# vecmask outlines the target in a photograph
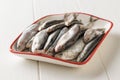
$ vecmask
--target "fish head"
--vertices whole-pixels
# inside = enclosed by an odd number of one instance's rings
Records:
[[[17,51],[23,51],[25,48],[25,42],[21,41],[19,42],[18,40],[17,47]]]
[[[46,25],[47,22],[43,21],[45,22],[40,22],[38,30],[39,31],[43,30],[45,25]]]
[[[96,29],[95,34],[96,32],[96,36],[103,34],[105,32],[105,28],[98,28],[100,29]]]
[[[99,28],[101,29],[89,29],[85,32],[84,37],[84,42],[87,43],[96,37],[103,34],[105,30],[104,28]]]
[[[60,45],[57,45],[55,48],[55,52],[59,52],[65,49],[64,46]]]
[[[69,26],[73,20],[77,19],[78,14],[74,13],[66,13],[64,16],[64,21],[66,26]]]
[[[39,44],[36,42],[34,42],[32,46],[32,52],[37,52],[35,51],[39,50]]]
[[[84,42],[87,43],[92,40],[95,36],[96,34],[94,29],[89,29],[85,32],[84,37]]]

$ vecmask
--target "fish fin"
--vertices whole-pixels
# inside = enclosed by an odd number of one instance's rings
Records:
[[[74,13],[73,15],[75,19],[76,20],[78,19],[76,18],[80,15],[78,13]]]
[[[82,26],[83,25],[84,25],[81,19],[79,20],[78,20]]]
[[[64,15],[64,20],[66,20],[66,18],[71,14],[67,13]]]
[[[98,18],[93,18],[91,15],[90,18],[89,22],[94,22],[98,20]]]

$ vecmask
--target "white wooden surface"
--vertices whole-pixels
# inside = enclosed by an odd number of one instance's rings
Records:
[[[120,12],[119,6],[120,1],[118,0],[68,0],[0,0],[0,51],[0,80],[120,80],[120,68],[119,70],[120,64],[120,35],[120,16],[119,18]],[[104,18],[111,20],[114,24],[114,26],[110,33],[96,53],[90,61],[89,63],[79,68],[72,68],[51,64],[47,63],[28,60],[15,56],[9,52],[9,47],[12,42],[18,35],[21,32],[30,24],[35,20],[39,18],[48,14],[56,13],[73,12],[74,12],[77,11],[88,13]]]
[[[23,59],[16,56],[15,56],[9,52],[9,47],[11,43],[14,39],[16,37],[17,37],[20,32],[24,30],[24,28],[30,24],[32,21],[33,23],[33,15],[32,0],[4,0],[0,0],[0,31],[0,62],[0,80],[39,80],[38,77],[38,66],[36,61],[26,60]]]

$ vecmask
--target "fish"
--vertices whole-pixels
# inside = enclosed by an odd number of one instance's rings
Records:
[[[17,42],[17,51],[23,51],[25,48],[27,42],[38,32],[38,28],[40,24],[41,23],[34,23],[36,24],[32,24],[28,27],[26,27],[28,28],[24,30],[19,38]]]
[[[59,29],[55,31],[51,34],[49,36],[46,43],[45,42],[44,50],[47,51],[51,45],[52,45],[59,34],[60,30],[61,29]]]
[[[73,21],[77,19],[77,16],[80,14],[74,13],[66,13],[64,16],[64,21],[66,26],[70,26]]]
[[[57,43],[61,36],[67,32],[68,30],[67,26],[66,28],[65,26],[60,32],[56,39],[49,49],[48,48],[47,53],[54,53],[55,51],[54,50]]]
[[[61,37],[58,41],[56,46],[55,47],[55,52],[59,52],[63,50],[69,46],[70,46],[75,43],[75,42],[79,36],[79,34],[78,34],[80,31],[80,25],[78,24],[76,24],[72,26],[68,31],[69,32],[67,32],[63,35]]]
[[[94,17],[90,16],[89,21],[85,26],[82,22],[81,20],[81,24],[82,23],[80,27],[81,30],[85,30],[89,29],[93,27],[95,22],[100,19],[96,18],[92,18]]]
[[[97,45],[102,38],[104,34],[104,33],[100,35],[99,35],[94,39],[87,44],[85,46],[83,50],[79,55],[77,58],[77,62],[82,62],[88,58],[88,57]]]
[[[79,54],[83,49],[85,45],[85,44],[82,39],[83,38],[81,38],[77,40],[72,46],[61,52],[58,54],[62,54],[60,58],[64,60],[72,60],[76,58],[77,58],[77,57]]]
[[[42,22],[44,23],[40,25],[38,31],[39,29],[39,31],[47,28],[53,25],[58,24],[62,22],[64,22],[64,20],[49,20],[44,22]]]
[[[42,50],[43,49],[46,42],[48,38],[48,32],[47,34],[46,30],[42,30],[36,34],[34,39],[33,42],[32,47],[32,51],[33,53],[37,51],[38,50]]]
[[[26,48],[31,48],[34,38],[33,36],[27,43],[26,46]]]
[[[65,22],[60,22],[62,23],[56,24],[51,26],[46,29],[47,33],[51,33],[58,29],[60,29],[64,27],[66,27],[64,23]]]
[[[92,28],[87,30],[86,31],[84,34],[84,38],[83,39],[85,43],[88,43],[89,42],[97,36],[103,34],[105,30],[105,28],[93,29]]]

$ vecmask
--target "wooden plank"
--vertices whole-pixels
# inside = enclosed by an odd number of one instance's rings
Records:
[[[104,67],[105,65],[106,71],[110,79],[111,80],[119,80],[120,78],[119,76],[120,72],[119,68],[120,66],[120,57],[119,59],[120,53],[119,55],[120,51],[120,35],[116,34],[112,34],[112,32],[105,40],[103,44],[101,46],[101,50],[100,51],[101,55],[100,53],[101,59],[103,62]]]
[[[29,25],[33,22],[33,13],[32,4],[32,0],[4,0],[0,0],[0,31],[0,49],[0,79],[3,80],[38,80],[38,72],[37,63],[36,61],[26,60],[22,58],[15,56],[9,52],[9,47],[10,45],[13,41],[18,35],[19,34]]]
[[[40,75],[42,80],[64,80],[62,79],[69,80],[81,80],[79,79],[84,80],[108,80],[108,79],[104,70],[104,67],[103,67],[99,58],[99,54],[98,56],[99,53],[95,53],[97,54],[91,59],[89,63],[85,65],[80,67],[81,68],[73,68],[61,66],[47,63],[41,62],[39,63]]]

